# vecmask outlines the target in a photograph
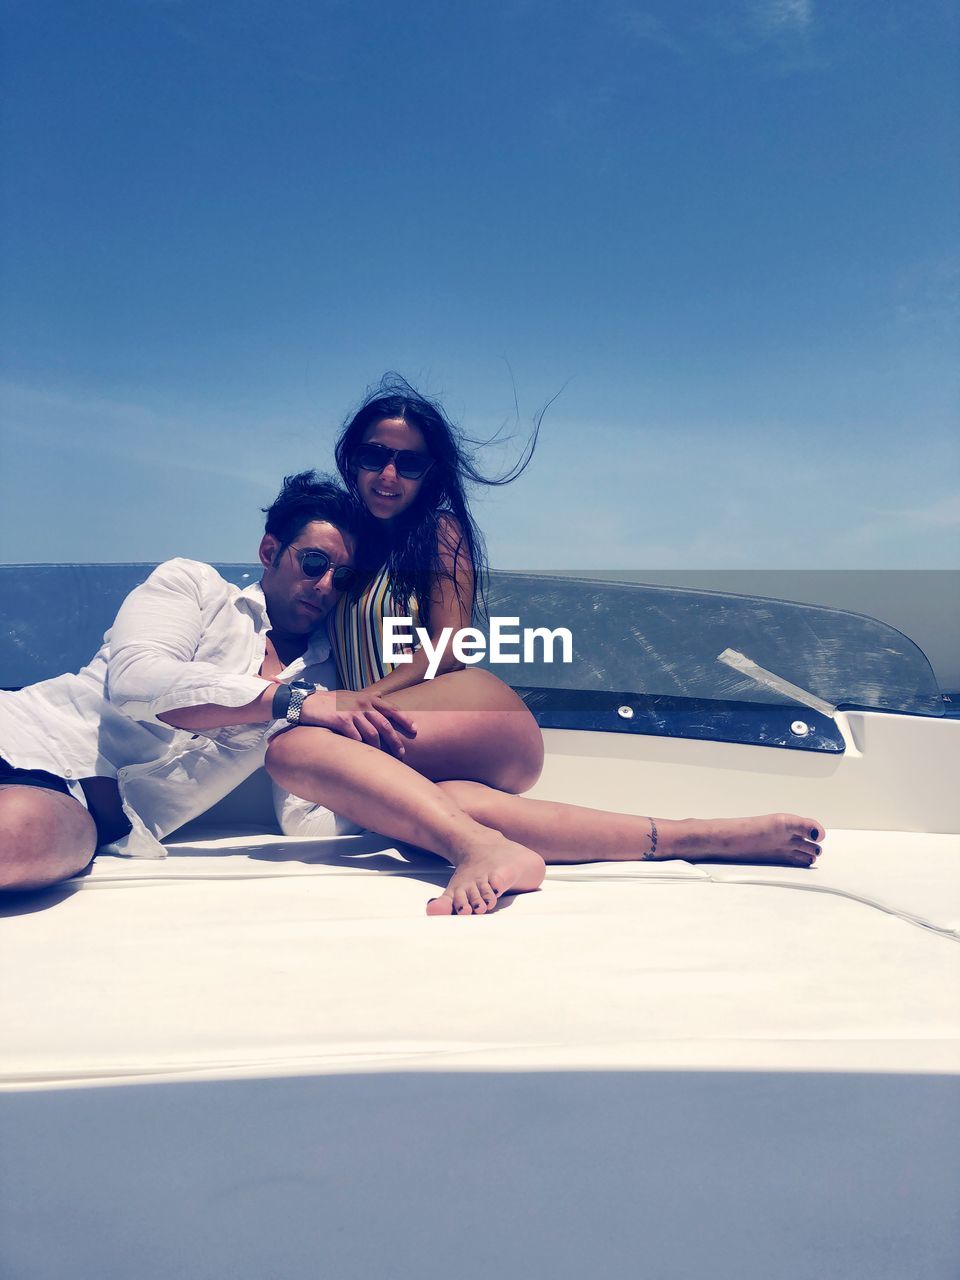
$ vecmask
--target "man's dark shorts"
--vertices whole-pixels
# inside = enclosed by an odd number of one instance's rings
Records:
[[[96,825],[98,846],[120,839],[130,831],[130,823],[123,812],[115,783],[105,778],[81,779],[87,808]],[[16,769],[0,756],[0,785],[22,785],[59,792],[73,798],[77,798],[64,778],[42,770]],[[105,793],[105,787],[110,789]]]
[[[29,770],[15,768],[0,756],[0,785],[17,784],[58,791],[69,796],[71,792],[65,779],[57,775],[40,770]]]

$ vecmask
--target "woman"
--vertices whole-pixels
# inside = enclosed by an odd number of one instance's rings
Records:
[[[482,914],[494,907],[501,893],[534,889],[543,881],[544,863],[671,858],[778,863],[809,868],[819,854],[824,831],[817,821],[787,814],[728,820],[658,820],[524,798],[516,794],[533,786],[543,765],[543,742],[538,725],[517,695],[490,672],[460,668],[449,658],[437,677],[426,681],[427,654],[421,649],[407,663],[391,664],[383,653],[382,624],[385,616],[411,616],[435,642],[442,629],[469,627],[485,573],[482,543],[463,494],[464,478],[491,484],[474,468],[440,409],[399,379],[385,380],[348,423],[335,448],[340,475],[370,516],[358,555],[369,576],[362,592],[342,597],[332,630],[342,686],[351,690],[350,709],[381,698],[416,718],[417,732],[405,742],[395,733],[382,739],[383,750],[306,726],[276,737],[266,761],[278,789],[278,814],[286,834],[327,835],[338,829],[333,815],[441,854],[457,868],[443,894],[428,905],[428,914]],[[525,458],[500,484],[518,475],[531,455]]]
[[[542,735],[532,715],[515,692],[489,671],[462,667],[447,646],[434,679],[425,681],[429,658],[424,647],[417,648],[407,663],[393,664],[383,655],[383,617],[412,617],[413,627],[424,627],[435,647],[446,627],[454,633],[471,625],[477,604],[483,604],[486,564],[482,537],[471,516],[464,491],[465,480],[487,485],[509,483],[523,471],[535,446],[536,430],[523,459],[506,476],[493,480],[483,476],[470,459],[459,436],[439,407],[394,375],[384,378],[343,430],[334,451],[341,477],[368,515],[359,550],[361,565],[371,573],[363,592],[344,597],[333,619],[332,636],[342,687],[388,697],[403,689],[420,688],[416,706],[449,712],[448,732],[438,744],[435,765],[427,770],[432,778],[468,778],[514,793],[526,790],[538,779],[543,763]]]

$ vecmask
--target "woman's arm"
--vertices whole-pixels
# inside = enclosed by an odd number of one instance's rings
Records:
[[[437,644],[444,629],[451,628],[454,633],[471,625],[474,581],[471,560],[459,523],[453,516],[443,515],[438,523],[438,554],[440,570],[433,583],[429,601],[429,635],[433,646]],[[424,682],[430,659],[422,646],[413,656],[412,662],[401,664],[383,678],[367,687],[367,691],[381,696]],[[435,674],[462,669],[464,664],[456,659],[448,642]]]

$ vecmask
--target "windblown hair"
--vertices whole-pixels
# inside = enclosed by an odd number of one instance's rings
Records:
[[[270,507],[262,509],[266,513],[265,532],[277,538],[280,544],[277,556],[290,546],[305,526],[313,521],[325,521],[359,540],[362,526],[361,521],[362,508],[355,498],[332,477],[319,475],[316,471],[305,471],[284,478],[279,495]]]
[[[441,548],[451,556],[455,589],[469,614],[485,610],[487,562],[484,540],[470,512],[464,485],[500,486],[515,480],[528,465],[535,448],[542,412],[519,461],[502,476],[486,477],[476,465],[475,452],[484,442],[471,439],[450,422],[440,404],[422,395],[397,373],[387,373],[343,427],[335,448],[336,465],[344,482],[362,508],[362,530],[358,560],[368,574],[387,565],[395,600],[404,611],[416,595],[422,625],[429,626],[429,599],[434,582],[442,572]],[[416,501],[389,526],[373,518],[360,501],[353,456],[367,429],[385,418],[400,419],[420,429],[434,464],[426,474]],[[466,596],[468,580],[471,584],[469,600]]]

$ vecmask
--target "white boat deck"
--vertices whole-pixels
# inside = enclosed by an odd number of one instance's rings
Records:
[[[960,1071],[960,836],[835,830],[815,869],[632,863],[552,867],[540,892],[509,899],[490,919],[425,919],[423,905],[445,878],[440,860],[398,851],[376,837],[344,837],[326,842],[253,835],[198,839],[173,845],[165,861],[99,857],[90,874],[64,890],[57,905],[5,919],[0,940],[4,1050],[0,1083],[4,1088],[344,1071],[681,1068],[716,1069]]]
[[[755,812],[800,805],[829,826],[824,853],[816,869],[637,863],[552,867],[540,892],[511,899],[485,919],[427,919],[423,905],[445,878],[443,864],[367,835],[319,842],[200,826],[173,839],[164,861],[99,857],[87,877],[7,909],[0,923],[0,1257],[15,1280],[58,1280],[63,1274],[153,1278],[417,1276],[421,1280],[644,1275],[739,1280],[950,1280],[957,1273],[960,1190],[960,837],[942,769],[908,746],[926,729],[949,748],[960,725],[923,724],[908,717],[852,717],[853,749],[843,757],[624,736],[547,734],[550,757],[538,794],[571,797],[590,775],[594,801],[636,776],[659,788],[664,816],[679,816],[680,796],[713,778],[699,811],[735,812],[752,792]],[[885,823],[883,830],[841,825],[866,803]],[[885,784],[894,754],[905,764],[898,789]],[[909,830],[923,809],[934,831]]]

